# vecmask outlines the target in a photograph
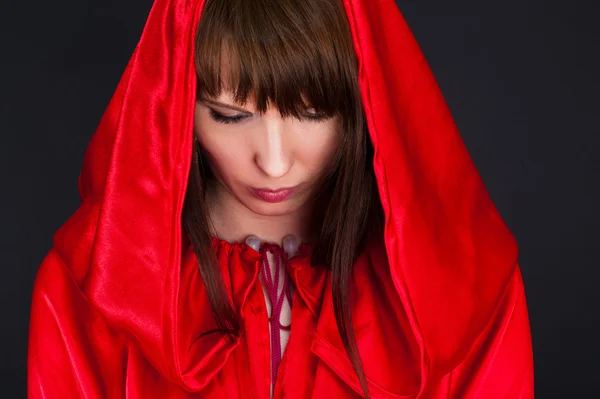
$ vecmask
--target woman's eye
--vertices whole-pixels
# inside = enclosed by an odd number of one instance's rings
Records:
[[[220,123],[225,123],[227,124],[232,123],[236,123],[248,116],[244,114],[238,114],[233,116],[229,116],[223,115],[210,108],[210,114],[212,119]],[[332,116],[325,113],[316,112],[312,111],[312,112],[308,111],[299,119],[304,120],[313,121],[317,122],[326,120],[331,118]]]
[[[242,114],[240,114],[232,116],[226,116],[216,112],[216,111],[211,108],[210,110],[210,114],[213,120],[214,120],[221,123],[235,123],[246,117],[246,115]]]
[[[328,113],[311,112],[307,112],[304,117],[311,121],[323,121],[331,118],[333,116],[326,114]]]

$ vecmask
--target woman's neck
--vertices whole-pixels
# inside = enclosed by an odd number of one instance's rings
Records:
[[[263,242],[268,242],[281,245],[283,237],[292,234],[301,242],[308,243],[315,241],[319,233],[313,229],[314,224],[314,204],[310,203],[292,213],[274,216],[267,216],[254,213],[218,183],[208,184],[206,198],[210,218],[216,234],[219,238],[229,242],[241,242],[251,235],[255,235]]]

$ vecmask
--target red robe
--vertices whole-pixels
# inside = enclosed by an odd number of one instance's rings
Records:
[[[245,244],[213,240],[230,299],[241,318],[242,336],[230,342],[213,333],[195,339],[215,326],[194,254],[179,223],[191,160],[196,82],[193,57],[194,33],[202,11],[203,0],[156,0],[139,42],[86,153],[78,185],[83,203],[54,236],[54,245],[42,263],[36,279],[32,301],[28,365],[28,394],[34,398],[268,398],[270,389],[269,331],[264,298],[257,276],[260,254]],[[374,151],[373,163],[386,223],[380,237],[373,237],[355,264],[352,313],[357,342],[372,398],[533,398],[533,363],[528,315],[514,237],[500,218],[465,148],[433,76],[417,44],[393,0],[344,0],[360,68],[360,89]],[[331,276],[323,266],[310,264],[311,246],[305,244],[286,266],[297,289],[292,302],[292,332],[277,374],[274,398],[359,398],[363,394],[336,327],[331,296]]]

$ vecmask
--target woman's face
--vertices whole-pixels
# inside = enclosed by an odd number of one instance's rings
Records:
[[[266,216],[284,215],[300,209],[315,194],[317,179],[326,172],[338,144],[339,130],[339,116],[318,120],[313,109],[308,109],[306,118],[282,117],[278,110],[272,107],[268,108],[266,113],[259,115],[251,101],[242,106],[234,102],[231,93],[224,92],[219,98],[201,98],[196,102],[195,119],[195,134],[208,158],[208,162],[218,182],[217,190],[224,190],[254,213]],[[278,193],[268,191],[292,188]]]

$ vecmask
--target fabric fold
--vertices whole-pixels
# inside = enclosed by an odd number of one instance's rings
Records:
[[[435,79],[406,22],[392,0],[379,0],[376,6],[362,0],[344,0],[359,61],[361,93],[375,154],[373,161],[385,218],[384,242],[392,278],[408,315],[412,330],[421,350],[422,391],[456,366],[492,316],[493,311],[516,265],[517,245],[493,204],[462,141]]]

